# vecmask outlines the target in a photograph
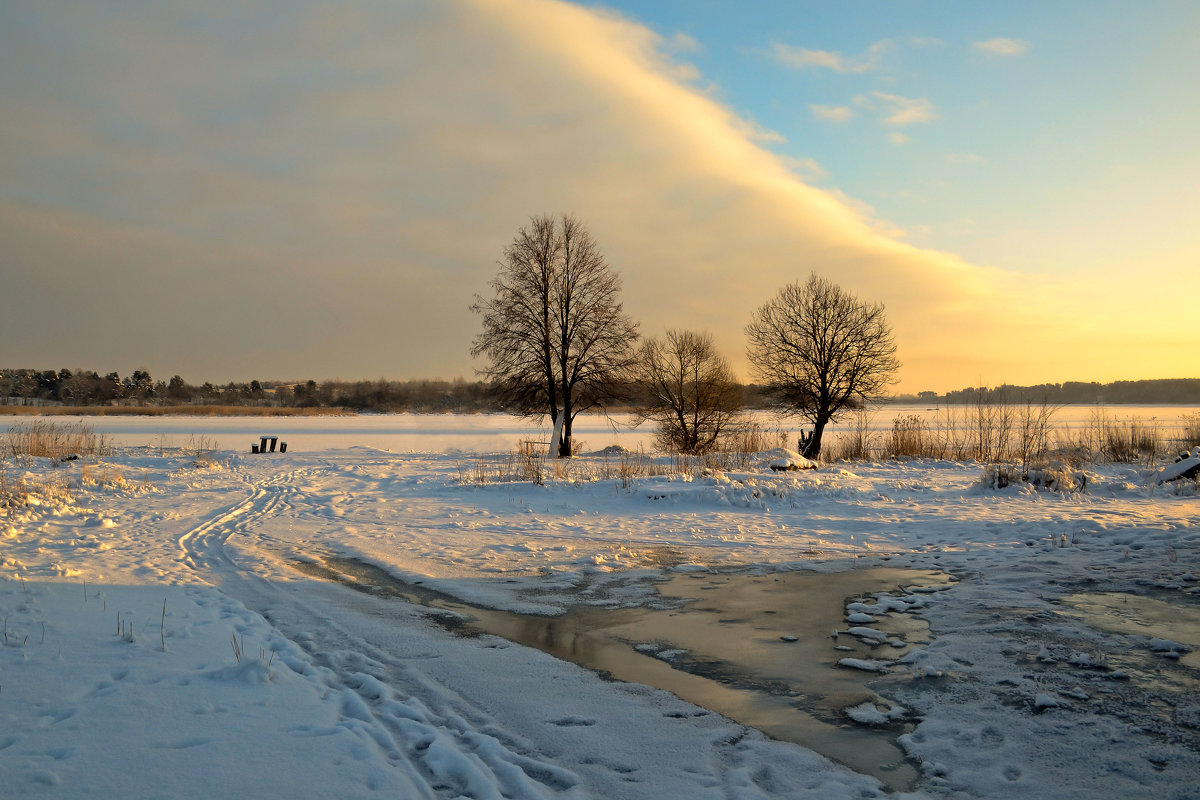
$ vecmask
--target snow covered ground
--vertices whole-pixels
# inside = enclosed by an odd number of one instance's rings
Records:
[[[1195,798],[1200,779],[1200,501],[1194,481],[1157,486],[1154,471],[1119,465],[1093,468],[1084,493],[983,486],[981,464],[934,462],[829,465],[803,472],[774,472],[763,462],[736,473],[622,477],[612,455],[584,457],[542,484],[475,482],[480,459],[459,453],[399,454],[362,446],[259,456],[225,451],[200,462],[174,449],[126,448],[97,462],[5,461],[0,469],[7,484],[45,487],[0,516],[0,795],[7,797],[858,798],[887,796],[885,786],[798,745],[776,740],[657,689],[617,681],[494,636],[459,636],[441,612],[317,579],[295,567],[350,559],[382,566],[396,577],[480,606],[529,613],[655,604],[663,575],[835,571],[882,565],[943,571],[954,580],[951,589],[848,598],[843,631],[886,629],[889,617],[917,614],[928,621],[932,640],[895,660],[882,639],[870,657],[878,700],[845,708],[843,725],[890,729],[920,774],[915,787],[892,796],[1002,798]]]

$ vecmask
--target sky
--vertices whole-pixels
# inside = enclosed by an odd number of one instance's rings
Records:
[[[785,285],[819,273],[866,301],[885,303],[903,361],[895,391],[946,390],[976,385],[1200,376],[1200,224],[1200,105],[1194,101],[1200,66],[1200,6],[1192,2],[953,3],[910,0],[827,2],[558,2],[554,0],[415,0],[408,2],[12,2],[0,5],[0,366],[178,374],[191,382],[266,379],[474,377],[469,347],[481,324],[468,307],[495,274],[503,248],[533,215],[570,212],[583,221],[622,280],[624,306],[650,336],[675,328],[711,331],[741,377],[748,380],[743,330],[752,313]]]

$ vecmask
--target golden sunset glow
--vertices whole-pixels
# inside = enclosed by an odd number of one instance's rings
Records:
[[[651,335],[669,327],[712,330],[718,345],[745,378],[744,327],[752,310],[784,284],[818,272],[865,298],[885,302],[900,345],[900,391],[941,390],[974,384],[1187,376],[1200,371],[1200,325],[1182,324],[1200,294],[1195,230],[1196,192],[1140,198],[1125,227],[1075,224],[1053,242],[1031,232],[1023,260],[1018,237],[982,230],[963,252],[930,245],[920,225],[908,231],[838,187],[837,173],[813,181],[795,132],[785,137],[736,112],[724,93],[688,61],[688,46],[614,11],[549,0],[465,0],[376,9],[309,9],[232,39],[189,25],[167,6],[138,20],[136,38],[121,21],[82,4],[52,17],[24,7],[29,36],[5,35],[6,60],[26,65],[0,82],[10,115],[1,144],[0,225],[6,245],[3,361],[123,367],[141,363],[214,380],[260,374],[342,376],[472,375],[470,295],[485,286],[502,246],[531,215],[569,211],[585,221],[624,282],[626,306]],[[872,112],[909,141],[946,118],[897,90],[866,90],[824,120],[793,97],[803,127],[848,125]],[[37,48],[68,26],[89,29],[89,38],[60,64]],[[1038,53],[995,36],[969,51],[971,58],[1015,61]],[[888,50],[878,48],[841,71],[848,79],[869,73]],[[58,307],[61,328],[51,337],[36,331],[40,310]],[[1021,197],[979,196],[979,206],[1021,208]],[[846,66],[829,57],[791,62],[790,70]],[[764,43],[763,74],[779,68]],[[1121,242],[1100,253],[1094,243],[1120,235]],[[1195,171],[1194,154],[1180,169]]]

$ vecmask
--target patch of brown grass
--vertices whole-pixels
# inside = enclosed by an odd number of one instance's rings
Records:
[[[71,455],[93,457],[105,455],[112,449],[106,438],[95,433],[91,426],[82,422],[60,423],[44,419],[34,419],[28,422],[15,425],[9,428],[3,439],[3,453],[14,458],[24,456],[60,459]]]

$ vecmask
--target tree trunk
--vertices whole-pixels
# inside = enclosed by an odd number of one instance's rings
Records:
[[[570,457],[572,453],[572,431],[573,415],[564,411],[564,422],[562,436],[559,445],[558,457],[563,458]]]
[[[815,422],[812,434],[802,454],[806,458],[815,460],[819,457],[821,449],[823,432],[828,420],[819,417]]]

